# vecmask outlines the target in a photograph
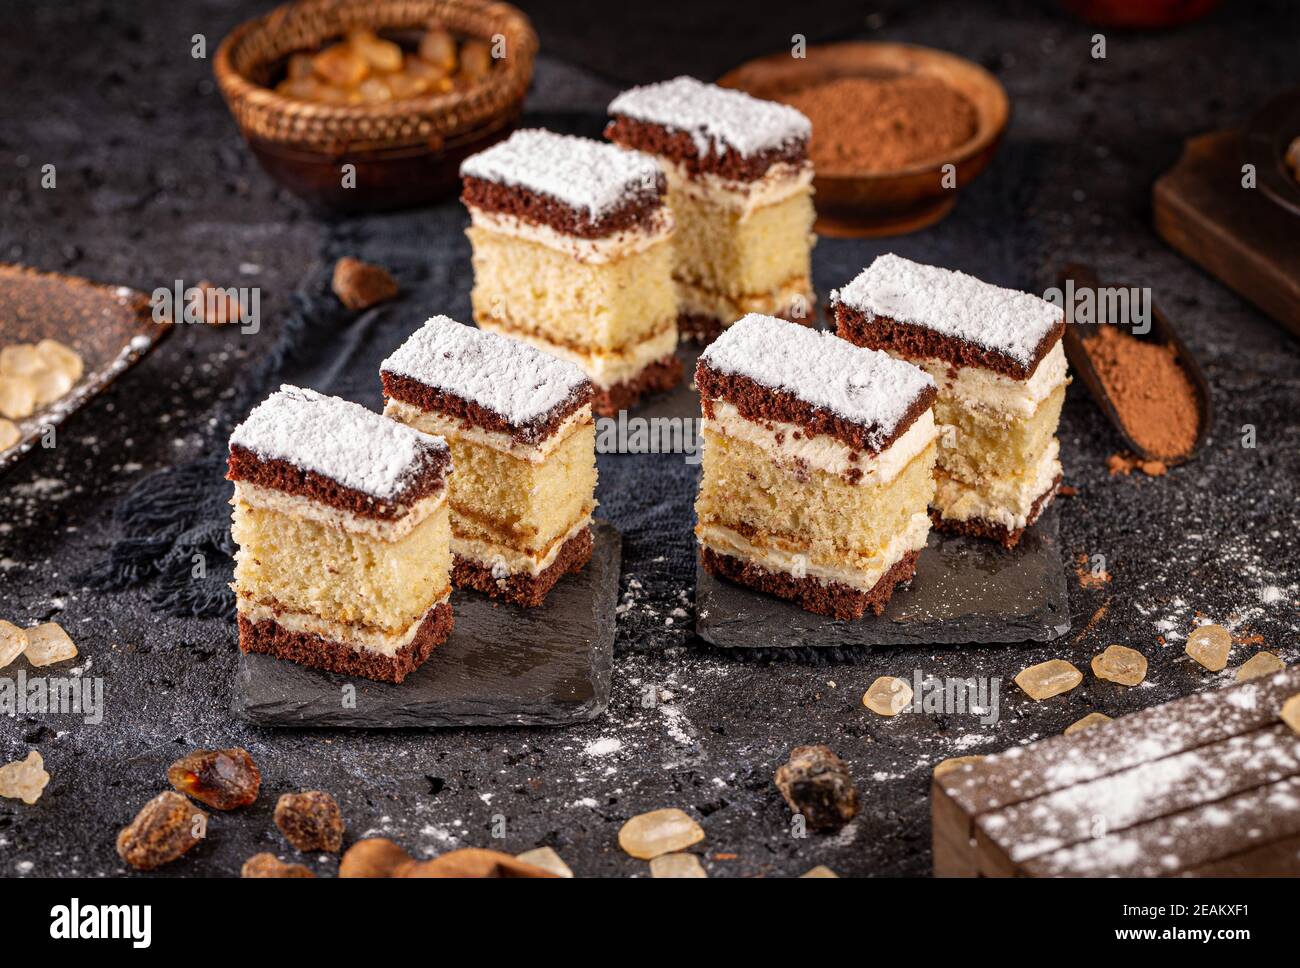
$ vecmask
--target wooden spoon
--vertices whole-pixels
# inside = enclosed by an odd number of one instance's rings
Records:
[[[1068,308],[1066,315],[1067,323],[1063,337],[1065,352],[1073,372],[1078,375],[1128,448],[1145,460],[1160,461],[1169,466],[1181,464],[1193,458],[1202,448],[1211,424],[1211,399],[1210,388],[1199,365],[1164,313],[1153,303],[1151,307],[1150,331],[1140,336],[1128,331],[1135,338],[1172,347],[1177,361],[1188,376],[1197,394],[1198,428],[1194,445],[1187,454],[1170,458],[1150,453],[1133,439],[1123,422],[1085,348],[1085,341],[1094,337],[1096,326],[1072,322]],[[1061,272],[1058,284],[1064,294],[1068,282],[1072,282],[1075,291],[1090,289],[1097,291],[1103,288],[1095,270],[1082,264],[1069,264]],[[1095,323],[1128,325],[1129,321],[1100,318]],[[1098,313],[1104,312],[1104,308],[1098,300]]]

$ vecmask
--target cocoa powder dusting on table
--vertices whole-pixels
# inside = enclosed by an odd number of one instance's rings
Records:
[[[1110,462],[1111,473],[1129,473],[1135,466],[1154,477],[1165,472],[1163,461],[1186,456],[1194,447],[1199,427],[1196,390],[1187,374],[1178,362],[1173,346],[1140,340],[1116,326],[1105,325],[1082,343],[1125,429],[1133,441],[1158,460],[1130,461],[1123,455],[1115,455]]]
[[[780,98],[806,115],[814,127],[808,154],[819,174],[889,172],[940,156],[971,138],[977,130],[977,116],[973,105],[965,96],[934,77],[904,76],[889,78],[848,77],[810,86]]]

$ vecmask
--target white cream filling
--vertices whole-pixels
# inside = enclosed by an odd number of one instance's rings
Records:
[[[915,513],[904,529],[893,537],[886,546],[858,567],[845,567],[810,561],[805,550],[794,547],[757,547],[737,532],[718,524],[703,522],[696,527],[696,534],[701,544],[716,552],[751,562],[771,572],[789,574],[797,578],[810,577],[825,583],[837,583],[862,591],[870,591],[888,570],[908,553],[924,548],[930,528],[930,519],[926,511]]]
[[[413,405],[390,398],[385,405],[384,414],[405,424],[423,432],[477,444],[531,463],[543,463],[575,430],[593,421],[590,404],[580,408],[564,420],[550,435],[535,444],[524,443],[504,432],[487,430],[437,412],[425,411]]]
[[[533,334],[485,318],[477,321],[480,328],[526,342],[548,353],[571,362],[581,367],[596,386],[606,389],[635,378],[649,365],[674,353],[677,345],[678,335],[675,323],[660,333],[623,351],[597,351],[582,352],[558,345]]]
[[[454,555],[474,562],[489,569],[499,581],[515,574],[526,574],[535,577],[553,564],[565,544],[590,524],[592,516],[590,510],[567,532],[540,555],[534,555],[508,546],[478,538],[463,537],[452,532],[451,548]]]
[[[243,481],[236,482],[231,504],[242,503],[246,505],[316,522],[385,542],[395,542],[405,537],[445,503],[448,494],[445,486],[436,493],[414,502],[400,518],[388,520],[372,518],[336,508],[302,495],[295,495]]]
[[[767,315],[783,315],[795,308],[796,301],[802,301],[802,307],[811,317],[816,300],[809,278],[792,279],[766,294],[735,296],[674,277],[680,313],[713,317],[728,324],[750,313],[761,313]]]
[[[981,367],[966,366],[956,367],[946,361],[934,359],[906,359],[924,370],[935,380],[939,393],[954,398],[969,406],[1002,411],[1016,417],[1031,416],[1042,401],[1058,388],[1069,382],[1068,365],[1062,344],[1059,340],[1040,362],[1034,373],[1027,380],[1019,380],[1005,374]]]
[[[569,256],[582,263],[603,264],[645,251],[657,244],[665,242],[671,237],[675,224],[671,211],[666,205],[657,210],[646,223],[628,228],[603,237],[589,238],[566,234],[546,225],[525,221],[513,215],[493,212],[470,206],[471,222],[473,226],[541,245]]]
[[[396,633],[389,633],[325,619],[309,613],[280,611],[240,594],[237,598],[237,611],[253,623],[271,621],[291,632],[317,635],[329,641],[339,642],[359,651],[375,652],[390,658],[412,641],[429,612],[416,619],[408,628]],[[445,594],[430,606],[429,610],[448,601],[451,593],[449,588]]]
[[[812,435],[799,425],[780,421],[756,422],[743,417],[735,405],[716,399],[713,404],[714,418],[703,420],[705,428],[732,438],[752,444],[773,455],[774,460],[784,463],[798,462],[834,475],[843,476],[856,469],[863,473],[857,484],[865,486],[882,486],[890,482],[937,437],[939,432],[931,409],[925,410],[899,438],[882,452],[874,456],[854,448],[829,435]]]
[[[759,208],[775,204],[803,191],[812,192],[813,167],[810,161],[797,164],[782,161],[772,165],[761,178],[751,181],[731,180],[712,173],[689,174],[685,167],[667,158],[659,158],[671,190],[715,206],[738,210],[743,220]]]
[[[945,518],[958,521],[981,519],[997,523],[1011,530],[1021,529],[1031,523],[1029,516],[1036,501],[1063,472],[1059,457],[1059,441],[1054,438],[1045,449],[1037,465],[1030,474],[1009,478],[985,478],[977,488],[947,475],[936,475],[936,495],[933,502]]]

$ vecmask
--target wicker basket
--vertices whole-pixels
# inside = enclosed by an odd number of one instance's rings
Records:
[[[266,170],[292,190],[329,207],[354,210],[399,207],[424,201],[455,186],[446,167],[504,134],[517,117],[531,80],[538,38],[524,14],[508,4],[455,0],[304,0],[284,5],[257,19],[241,24],[221,42],[213,65],[220,89],[239,127]],[[483,39],[504,38],[505,56],[483,82],[469,89],[366,105],[323,105],[280,95],[270,88],[291,53],[316,50],[357,27],[392,33],[421,30],[440,25],[456,35]],[[345,160],[357,164],[359,192],[338,189],[338,165]],[[430,181],[430,162],[443,161]],[[385,161],[393,162],[385,169],[374,167]]]

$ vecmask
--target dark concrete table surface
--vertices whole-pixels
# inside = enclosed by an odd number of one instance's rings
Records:
[[[612,705],[602,720],[574,728],[395,733],[281,732],[244,726],[228,714],[237,653],[233,621],[176,617],[152,605],[143,588],[95,593],[75,578],[117,539],[112,512],[124,493],[154,471],[223,451],[241,389],[299,290],[341,251],[373,252],[389,229],[419,230],[467,264],[464,218],[454,200],[427,212],[345,221],[319,219],[270,182],[251,160],[213,85],[209,61],[190,56],[194,33],[215,42],[259,4],[150,2],[11,5],[0,49],[5,122],[0,127],[0,259],[149,289],[181,279],[261,287],[263,335],[183,326],[155,353],[64,425],[55,448],[37,451],[0,480],[0,617],[22,624],[59,620],[79,644],[78,675],[103,678],[107,711],[101,724],[42,714],[0,719],[0,763],[39,748],[54,779],[36,806],[0,799],[0,876],[125,874],[112,845],[117,831],[164,785],[166,765],[192,747],[246,746],[263,769],[263,796],[251,809],[214,818],[208,841],[158,876],[236,875],[244,858],[262,849],[293,856],[270,822],[276,796],[298,788],[328,789],[341,801],[351,839],[382,834],[427,857],[461,845],[518,851],[551,844],[579,875],[646,875],[647,865],[620,852],[615,835],[628,816],[659,807],[681,806],[704,824],[703,861],[711,876],[795,876],[820,863],[846,875],[924,875],[930,870],[928,785],[933,764],[949,756],[991,752],[1054,734],[1093,709],[1115,715],[1220,685],[1260,646],[1300,661],[1300,347],[1279,327],[1164,246],[1150,228],[1150,185],[1192,134],[1236,124],[1294,79],[1295,16],[1288,3],[1228,5],[1206,20],[1168,33],[1108,33],[1105,61],[1088,56],[1094,30],[1050,4],[890,4],[858,26],[863,36],[933,45],[971,57],[997,73],[1014,103],[1010,131],[991,169],[965,192],[950,219],[901,240],[819,242],[815,282],[823,295],[884,250],[972,271],[1040,293],[1064,260],[1092,261],[1105,276],[1149,287],[1201,359],[1216,395],[1216,425],[1203,457],[1161,479],[1108,477],[1105,460],[1121,446],[1079,384],[1071,388],[1060,430],[1067,480],[1079,494],[1061,502],[1061,537],[1067,555],[1103,555],[1112,580],[1086,589],[1070,574],[1071,634],[1036,646],[898,648],[865,655],[749,657],[713,652],[691,638],[690,487],[661,490],[682,533],[670,539],[639,530],[625,490],[601,494],[606,510],[626,535]],[[839,834],[795,838],[771,776],[794,744],[826,742],[849,762],[864,798],[861,816]],[[999,722],[958,714],[874,716],[860,704],[864,689],[882,673],[911,679],[914,674],[1001,679]],[[598,130],[605,104],[622,83],[544,53],[528,105],[529,121]],[[1025,665],[1059,656],[1081,668],[1111,642],[1139,648],[1151,661],[1146,683],[1128,690],[1091,677],[1066,697],[1034,704],[1010,682]],[[1185,637],[1199,615],[1226,624],[1243,639],[1224,674],[1208,673],[1183,655]],[[651,493],[671,458],[602,457],[603,480]],[[779,49],[802,25],[774,19],[756,49]],[[40,187],[45,164],[56,165],[57,187]],[[332,873],[334,859],[309,857],[318,873]],[[536,12],[544,42],[559,32]],[[1249,424],[1258,446],[1241,446]]]

